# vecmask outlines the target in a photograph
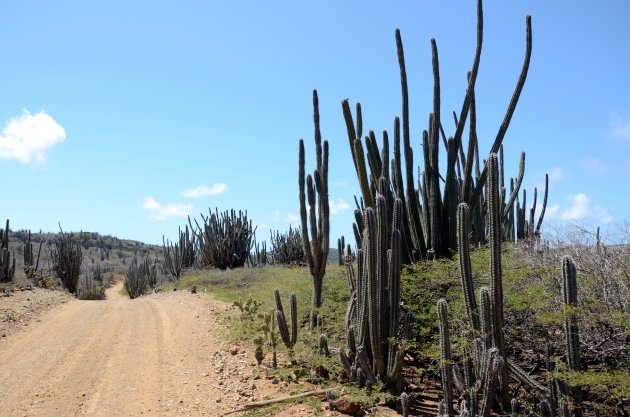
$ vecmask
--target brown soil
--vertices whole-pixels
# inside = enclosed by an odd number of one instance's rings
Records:
[[[0,298],[0,416],[219,416],[253,402],[317,388],[282,382],[274,384],[272,380],[252,376],[256,367],[250,347],[246,350],[222,341],[218,333],[220,313],[230,309],[229,305],[208,296],[181,291],[154,294],[133,300],[118,295],[123,284],[119,283],[107,291],[107,301],[80,301],[60,292],[41,290],[19,292],[12,296]],[[277,416],[304,416],[314,414],[307,406],[296,404],[276,413]],[[339,415],[326,410],[323,415]]]

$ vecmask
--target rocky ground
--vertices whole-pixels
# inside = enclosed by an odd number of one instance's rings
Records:
[[[229,305],[204,294],[193,294],[181,291],[154,294],[134,300],[119,296],[120,283],[107,291],[108,300],[102,301],[80,301],[60,291],[36,289],[12,292],[10,296],[0,298],[0,415],[20,416],[143,415],[170,416],[198,416],[243,415],[241,409],[252,403],[319,389],[303,383],[289,382],[266,377],[264,370],[258,367],[249,348],[231,344],[221,337],[221,316],[232,311]],[[278,416],[302,416],[315,414],[306,404],[292,404],[273,413]],[[332,411],[323,403],[323,415],[340,415],[339,410]],[[390,410],[379,410],[379,415],[396,415]]]

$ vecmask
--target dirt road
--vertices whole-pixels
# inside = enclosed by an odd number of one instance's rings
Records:
[[[153,416],[217,416],[251,401],[260,400],[267,381],[254,380],[252,376],[252,352],[241,352],[221,340],[220,334],[208,330],[217,328],[218,312],[228,309],[227,305],[204,294],[191,294],[183,291],[155,294],[132,301],[119,295],[121,283],[108,290],[108,301],[71,301],[56,307],[20,331],[3,339],[0,345],[0,416]]]

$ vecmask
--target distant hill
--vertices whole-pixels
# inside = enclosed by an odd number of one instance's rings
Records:
[[[122,239],[108,235],[102,235],[98,233],[84,231],[69,233],[81,244],[83,256],[82,269],[86,269],[91,266],[99,265],[107,270],[117,273],[124,273],[127,264],[134,258],[162,259],[162,250],[161,246],[147,244],[134,240]],[[60,237],[60,233],[51,233],[31,232],[31,239],[35,259],[42,241],[40,260],[40,267],[50,270],[50,253],[56,239]],[[16,256],[16,278],[23,278],[22,267],[24,262],[23,251],[28,238],[28,229],[9,232],[9,248]]]

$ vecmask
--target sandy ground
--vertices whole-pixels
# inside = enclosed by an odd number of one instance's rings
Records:
[[[119,296],[121,282],[107,291],[107,301],[80,301],[58,292],[39,290],[21,292],[0,300],[0,389],[0,416],[221,416],[252,402],[285,396],[292,392],[306,391],[313,388],[284,382],[273,384],[273,380],[254,377],[255,363],[252,352],[221,341],[219,317],[230,306],[205,294],[193,294],[181,291],[155,294],[133,300]],[[306,405],[296,404],[274,414],[280,417],[315,415]],[[340,415],[325,409],[323,415]],[[242,412],[228,415],[238,417]]]

